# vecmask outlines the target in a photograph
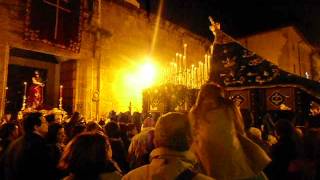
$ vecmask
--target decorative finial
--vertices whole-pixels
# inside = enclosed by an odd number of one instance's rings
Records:
[[[211,16],[209,16],[209,20],[211,24],[209,28],[215,35],[216,33],[217,30],[221,30],[221,26],[219,22],[215,22]]]
[[[235,41],[221,30],[221,26],[219,22],[215,22],[211,16],[208,17],[211,24],[209,27],[210,31],[211,30],[215,37],[214,42],[214,43],[223,44],[230,42],[231,42]]]

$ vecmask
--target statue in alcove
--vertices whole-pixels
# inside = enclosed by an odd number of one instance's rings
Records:
[[[32,78],[32,83],[29,88],[28,90],[27,97],[27,107],[34,109],[37,109],[41,107],[43,103],[43,89],[45,85],[44,84],[42,80],[38,71],[36,71],[35,70],[34,75]]]

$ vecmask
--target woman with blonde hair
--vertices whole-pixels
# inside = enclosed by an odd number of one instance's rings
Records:
[[[201,87],[196,103],[191,110],[189,114],[193,132],[194,141],[192,147],[200,162],[204,173],[219,180],[240,179],[267,179],[262,171],[267,164],[271,161],[267,154],[256,144],[247,138],[245,134],[242,118],[239,108],[233,104],[233,101],[223,98],[223,91],[220,86],[214,83],[207,83]]]

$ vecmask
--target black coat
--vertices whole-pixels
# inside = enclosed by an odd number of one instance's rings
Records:
[[[12,143],[9,148],[5,156],[5,178],[9,180],[31,179],[35,180],[42,179],[48,179],[48,180],[52,179],[52,175],[54,171],[54,166],[50,157],[48,149],[46,145],[45,139],[39,135],[34,133],[30,133],[32,134],[27,134],[21,137]]]

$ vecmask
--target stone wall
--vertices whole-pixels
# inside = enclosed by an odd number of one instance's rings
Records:
[[[313,47],[312,47],[294,27],[288,25],[288,27],[277,29],[267,32],[260,33],[246,37],[240,39],[240,42],[246,47],[253,51],[277,65],[284,70],[288,72],[296,74],[305,77],[305,74],[307,71],[310,76],[312,72],[311,69],[311,65],[312,61],[311,56],[314,51]]]
[[[0,7],[0,26],[1,24],[0,35],[1,38],[0,43],[0,75],[1,79],[0,84],[0,116],[4,111],[4,90],[6,86],[7,78],[7,70],[8,64],[13,63],[14,60],[11,62],[9,54],[11,48],[16,48],[29,50],[54,55],[61,61],[71,59],[75,59],[79,61],[85,61],[92,56],[92,51],[90,43],[92,43],[90,36],[85,31],[83,34],[83,42],[80,53],[75,53],[51,46],[40,42],[30,41],[26,41],[23,39],[24,31],[24,25],[26,1],[20,0],[12,0],[10,1],[5,1],[1,2]],[[56,87],[53,96],[57,96],[58,92],[58,87]],[[86,86],[82,86],[80,92],[84,91],[86,88]],[[79,81],[85,81],[86,77],[80,76],[84,79],[79,79]],[[56,74],[60,74],[56,71],[54,76],[57,77]],[[32,66],[33,62],[30,62],[29,66]],[[85,109],[84,108],[82,112],[85,113]],[[53,104],[57,104],[57,102],[53,102]],[[37,68],[37,65],[33,66]]]
[[[183,53],[183,44],[187,42],[187,61],[189,66],[193,63],[197,63],[199,60],[203,60],[206,50],[209,46],[210,42],[202,37],[197,36],[182,28],[162,19],[160,20],[158,32],[155,38],[155,44],[153,48],[152,46],[156,25],[156,16],[147,17],[145,12],[128,5],[116,3],[115,1],[103,1],[101,27],[107,32],[102,41],[102,45],[101,74],[108,74],[108,76],[101,76],[101,111],[113,109],[116,105],[123,111],[128,110],[129,100],[133,101],[133,110],[141,110],[141,103],[136,103],[141,97],[136,98],[132,92],[136,90],[136,87],[133,87],[128,84],[120,84],[124,81],[119,80],[119,76],[123,75],[124,71],[135,68],[135,66],[144,63],[145,57],[149,55],[158,62],[168,65],[171,60],[175,57],[176,52]],[[127,69],[123,69],[119,67],[127,67]]]
[[[0,116],[3,112],[4,108],[4,89],[6,85],[7,73],[7,67],[10,63],[9,52],[9,48],[17,48],[30,50],[55,55],[61,62],[72,59],[77,60],[77,70],[75,102],[75,110],[79,111],[89,118],[94,118],[97,112],[104,114],[113,109],[117,111],[124,111],[128,109],[130,98],[127,96],[134,91],[135,87],[131,88],[123,80],[119,80],[124,73],[142,63],[144,58],[149,55],[153,57],[158,63],[167,64],[174,58],[176,52],[182,53],[184,43],[188,43],[187,60],[189,65],[203,59],[203,56],[211,43],[205,38],[197,36],[182,28],[167,21],[161,19],[154,48],[151,48],[154,34],[156,17],[152,15],[149,18],[145,12],[125,2],[118,0],[103,0],[101,8],[102,15],[101,22],[101,27],[97,37],[97,31],[89,25],[85,25],[82,35],[81,49],[80,53],[75,53],[57,48],[40,42],[27,41],[23,40],[23,36],[25,8],[25,1],[21,0],[11,0],[0,4],[0,38],[1,36],[0,46]],[[93,101],[93,93],[100,89],[100,98],[98,102]],[[142,109],[138,104],[132,108],[136,110]],[[122,81],[123,85],[119,85]]]

